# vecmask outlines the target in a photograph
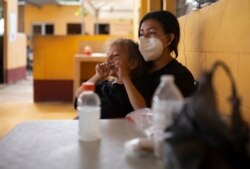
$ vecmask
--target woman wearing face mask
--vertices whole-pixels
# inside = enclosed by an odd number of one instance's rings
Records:
[[[188,97],[194,92],[195,88],[193,75],[191,73],[188,69],[176,60],[178,56],[178,46],[180,35],[180,30],[178,21],[176,17],[171,13],[167,11],[153,11],[145,15],[140,22],[139,29],[139,49],[144,59],[147,63],[148,68],[149,72],[149,85],[151,89],[151,99],[155,90],[158,86],[160,82],[160,77],[165,74],[169,74],[174,75],[175,79],[175,83],[180,90],[184,97]]]

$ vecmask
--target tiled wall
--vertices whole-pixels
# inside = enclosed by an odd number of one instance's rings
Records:
[[[179,49],[180,53],[178,60],[179,60],[190,69],[196,78],[199,79],[202,71],[210,68],[213,63],[217,60],[221,60],[229,66],[236,81],[237,89],[242,100],[241,109],[246,120],[250,121],[250,41],[250,0],[222,0],[193,12],[180,18],[179,19],[181,30],[181,36]],[[229,113],[231,106],[226,99],[230,96],[231,87],[228,79],[223,71],[219,70],[216,74],[214,80],[214,85],[217,92],[219,107],[222,112]]]

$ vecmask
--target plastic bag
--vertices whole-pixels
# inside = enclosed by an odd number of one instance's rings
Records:
[[[127,114],[126,118],[127,120],[135,122],[135,123],[139,130],[141,130],[146,136],[151,138],[153,133],[153,127],[152,110],[149,108],[144,108],[132,112],[128,114]]]

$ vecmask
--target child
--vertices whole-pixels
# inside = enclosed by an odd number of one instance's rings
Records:
[[[95,92],[100,96],[101,102],[101,119],[112,118],[121,118],[125,116],[132,111],[142,108],[147,107],[148,103],[149,94],[150,94],[144,79],[147,78],[146,72],[147,72],[144,68],[145,64],[143,58],[140,53],[138,47],[136,43],[129,39],[116,39],[110,43],[107,54],[107,62],[96,65],[96,72],[94,76],[87,81],[96,83],[96,88]],[[78,89],[76,96],[77,98],[80,93],[80,89]],[[75,109],[76,107],[76,100],[75,102]]]

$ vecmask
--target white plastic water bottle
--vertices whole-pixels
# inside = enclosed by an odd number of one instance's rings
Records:
[[[77,109],[79,116],[79,139],[83,141],[92,141],[100,139],[100,109],[101,111],[100,104],[100,99],[98,95],[94,92],[95,88],[95,83],[86,82],[82,84],[82,88],[83,92],[81,93],[77,99]]]
[[[153,99],[152,105],[153,115],[154,138],[154,140],[155,156],[161,157],[162,154],[161,149],[161,144],[163,140],[164,130],[172,124],[173,120],[173,114],[179,111],[181,108],[183,104],[183,97],[180,91],[177,87],[174,82],[174,76],[170,75],[164,75],[161,77],[161,81],[154,94]]]

